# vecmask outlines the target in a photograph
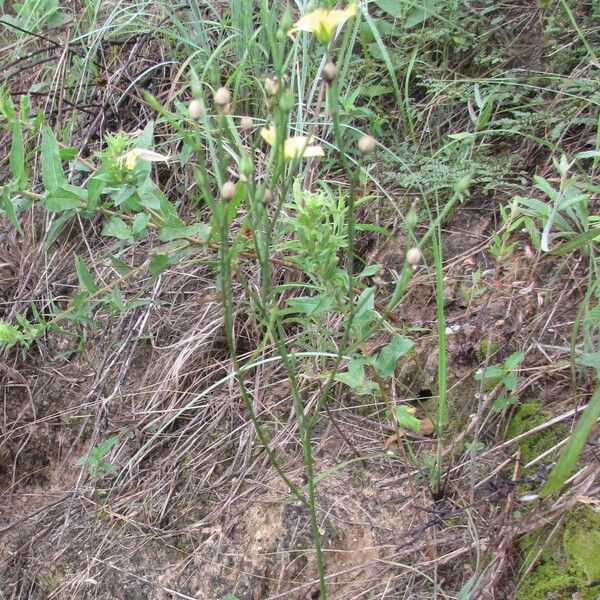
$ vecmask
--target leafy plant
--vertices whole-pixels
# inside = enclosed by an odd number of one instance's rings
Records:
[[[516,351],[509,356],[501,363],[489,366],[475,373],[475,380],[484,382],[491,387],[498,385],[502,386],[503,392],[498,396],[493,405],[495,411],[501,412],[508,406],[518,403],[518,397],[513,393],[516,389],[518,384],[518,374],[517,369],[524,357],[524,352]]]
[[[87,466],[90,476],[95,480],[100,478],[107,474],[113,476],[117,474],[117,470],[110,461],[106,460],[105,457],[115,445],[118,441],[118,437],[112,436],[92,448],[87,455],[82,456],[76,461],[76,465],[83,465]]]

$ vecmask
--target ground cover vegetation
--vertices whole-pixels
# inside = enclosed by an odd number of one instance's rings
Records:
[[[181,598],[242,600],[276,598],[596,598],[600,592],[599,540],[600,280],[598,276],[600,129],[600,5],[594,0],[290,2],[24,0],[1,3],[0,153],[0,507],[0,596],[8,598]]]

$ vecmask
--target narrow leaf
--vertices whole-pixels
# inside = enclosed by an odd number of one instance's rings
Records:
[[[587,407],[583,412],[567,444],[561,453],[558,461],[551,472],[549,477],[540,494],[542,497],[546,497],[559,489],[573,471],[579,456],[584,447],[588,437],[598,418],[600,418],[600,386],[595,392]]]
[[[94,293],[99,289],[92,276],[90,272],[82,259],[76,256],[75,261],[75,266],[81,288],[86,290],[90,293]]]
[[[62,170],[60,155],[60,149],[57,141],[51,129],[46,125],[42,131],[41,155],[42,169],[42,180],[46,191],[51,192],[67,181]]]
[[[20,224],[17,217],[15,209],[9,194],[7,188],[3,187],[0,190],[0,210],[3,211],[7,219],[20,234],[23,234]]]
[[[10,165],[10,169],[19,190],[23,190],[27,185],[27,177],[25,169],[25,153],[22,129],[20,121],[14,121],[12,129],[12,138],[9,165]]]

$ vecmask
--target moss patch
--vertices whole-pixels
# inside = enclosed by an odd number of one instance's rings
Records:
[[[560,534],[551,541],[544,550],[537,566],[524,580],[517,594],[517,600],[527,600],[570,599],[575,592],[579,592],[584,600],[595,600],[600,592],[600,583],[593,585],[600,580],[600,516],[587,506],[579,506],[571,511],[562,528]],[[544,534],[529,534],[521,538],[519,543],[523,556],[523,564],[526,564],[529,557],[535,555],[540,540],[544,540]]]
[[[521,453],[521,463],[525,464],[534,458],[550,448],[561,439],[560,435],[563,433],[563,429],[559,424],[533,435],[527,437],[517,443],[516,447],[520,449]],[[520,405],[515,412],[510,422],[507,432],[507,439],[510,439],[527,431],[547,421],[548,417],[540,409],[540,401],[530,401]]]

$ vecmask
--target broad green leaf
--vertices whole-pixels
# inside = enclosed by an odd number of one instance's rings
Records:
[[[370,380],[365,373],[365,360],[361,358],[349,360],[348,371],[335,374],[335,380],[348,385],[357,395],[374,395],[378,393],[379,389],[376,383]]]
[[[135,235],[142,233],[146,228],[150,220],[150,215],[143,213],[137,213],[134,218],[132,225],[132,233]]]
[[[514,370],[520,363],[524,357],[524,353],[519,351],[513,353],[505,359],[504,364],[504,369],[508,371]]]
[[[159,239],[164,242],[166,242],[178,239],[191,237],[206,241],[210,232],[210,227],[203,223],[197,223],[189,226],[169,227],[162,227],[159,234]]]
[[[396,418],[400,426],[405,429],[408,429],[416,433],[419,433],[421,424],[420,420],[413,415],[406,406],[402,405],[396,406]]]
[[[20,234],[23,234],[23,232],[17,217],[16,212],[8,191],[7,187],[0,187],[0,210],[3,211],[7,219]]]
[[[435,13],[435,8],[436,0],[422,0],[423,6],[415,6],[408,14],[404,22],[404,28],[411,28],[424,23],[431,15]]]
[[[133,271],[133,268],[125,262],[114,255],[110,255],[109,260],[111,264],[117,271],[120,275],[125,275]]]
[[[600,352],[592,352],[588,353],[583,353],[578,357],[577,362],[583,366],[594,368],[600,375]]]
[[[12,129],[12,138],[9,163],[11,172],[19,190],[23,190],[27,185],[27,175],[25,169],[25,153],[22,129],[20,121],[14,121]]]
[[[540,494],[542,497],[546,497],[559,489],[572,472],[577,462],[578,458],[586,443],[588,437],[592,429],[600,416],[600,386],[596,390],[588,405],[582,414],[567,444],[562,451],[560,456]]]
[[[359,277],[368,277],[376,275],[381,269],[381,265],[379,264],[373,264],[375,265],[370,265],[364,268],[362,272],[359,275]]]
[[[332,298],[325,294],[319,294],[314,296],[291,298],[288,302],[289,307],[295,312],[310,315],[324,314],[332,310],[333,306]]]
[[[61,166],[60,151],[59,145],[52,131],[48,126],[44,126],[42,133],[41,151],[42,173],[42,181],[47,192],[52,192],[60,186],[67,183]]]
[[[389,344],[380,351],[375,362],[375,367],[383,378],[387,378],[392,375],[396,367],[398,359],[408,353],[414,346],[414,341],[399,335],[395,335],[390,344]]]
[[[168,268],[169,264],[169,256],[164,254],[155,254],[152,258],[149,268],[149,270],[153,275],[157,275],[163,272]]]
[[[54,212],[62,212],[68,210],[76,209],[82,207],[83,203],[82,195],[86,193],[85,191],[70,185],[63,182],[47,192],[42,201],[47,211]]]
[[[87,187],[87,208],[91,210],[95,210],[97,206],[99,200],[103,189],[105,185],[105,181],[103,179],[96,177],[92,177],[88,180]]]
[[[484,380],[500,378],[504,375],[504,370],[497,365],[493,365],[481,371],[477,371],[474,376],[475,380]]]
[[[403,14],[402,7],[400,0],[375,0],[375,4],[383,11],[395,18],[398,19],[402,18]]]
[[[84,289],[90,293],[94,293],[99,289],[85,263],[76,255],[75,262],[75,266],[81,288]]]
[[[135,188],[131,186],[123,186],[114,192],[110,194],[110,197],[113,202],[115,206],[119,206],[128,199],[135,193]]]
[[[102,235],[116,238],[122,240],[132,240],[132,233],[128,225],[119,217],[114,216],[105,224],[102,230]]]

